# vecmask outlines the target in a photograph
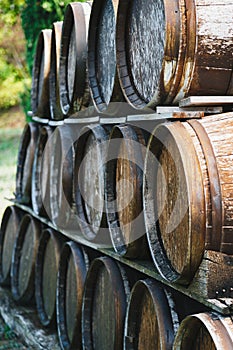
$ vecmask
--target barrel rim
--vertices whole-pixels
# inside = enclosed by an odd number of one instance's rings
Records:
[[[98,276],[98,272],[101,268],[105,268],[111,280],[112,286],[115,286],[114,298],[115,302],[115,310],[118,317],[115,323],[115,334],[120,335],[115,340],[113,347],[114,350],[118,350],[122,348],[123,342],[123,333],[124,327],[125,313],[129,291],[129,287],[126,281],[126,276],[122,277],[122,269],[119,263],[110,258],[106,256],[102,256],[94,259],[91,264],[87,274],[84,290],[82,306],[82,342],[83,348],[87,348],[93,350],[92,331],[92,324],[91,320],[93,301],[93,295],[95,291],[94,287],[95,287]],[[121,299],[119,304],[118,299]],[[91,306],[86,304],[91,303]],[[85,325],[88,324],[88,327]]]
[[[49,316],[44,307],[44,303],[43,286],[42,287],[43,281],[43,276],[44,258],[46,250],[47,245],[50,239],[52,240],[55,251],[55,255],[57,259],[55,262],[58,270],[59,260],[59,256],[61,244],[58,237],[57,232],[51,228],[47,227],[42,231],[41,236],[39,242],[36,260],[35,267],[35,296],[37,312],[39,318],[42,325],[47,326],[55,326],[56,320],[56,303],[55,301],[53,313]],[[55,291],[56,294],[56,288]]]
[[[148,145],[148,150],[145,163],[143,185],[143,204],[147,238],[148,243],[152,258],[155,265],[162,277],[170,282],[175,282],[186,285],[190,283],[201,262],[204,253],[205,243],[205,233],[206,229],[205,224],[205,199],[200,166],[195,149],[192,143],[191,136],[189,136],[181,122],[167,122],[157,126],[152,133]],[[152,184],[155,174],[148,163],[149,151],[155,153],[150,148],[159,146],[156,142],[157,137],[159,140],[159,129],[162,129],[171,136],[179,152],[181,159],[181,163],[185,177],[187,190],[189,209],[190,214],[195,220],[195,225],[192,223],[192,230],[189,226],[189,234],[187,254],[184,265],[181,272],[176,271],[167,257],[159,232],[158,219],[156,222],[153,216],[148,216],[146,212],[154,213],[154,199],[150,197],[148,183],[148,179]],[[184,165],[189,158],[189,167]],[[198,216],[196,211],[198,211]]]
[[[88,267],[89,260],[87,255],[83,247],[72,241],[67,241],[63,246],[61,251],[57,282],[56,312],[57,318],[57,328],[59,340],[62,348],[70,348],[77,347],[77,344],[81,344],[81,311],[82,305],[83,289]],[[66,322],[66,276],[68,268],[69,260],[71,258],[73,258],[76,266],[80,269],[76,271],[77,297],[77,315],[72,340],[69,339]]]
[[[11,273],[11,292],[14,299],[15,300],[21,303],[31,303],[34,298],[34,294],[35,290],[34,286],[35,268],[36,255],[38,246],[38,242],[40,234],[41,227],[41,223],[29,214],[25,214],[21,220],[16,241],[15,242],[13,254],[12,258]],[[27,233],[27,229],[29,224],[31,224],[35,235],[35,239],[36,243],[33,249],[34,253],[33,258],[28,285],[23,293],[21,294],[18,287],[19,269],[20,268],[21,252],[24,242],[25,234]]]
[[[93,229],[92,225],[87,222],[86,212],[84,202],[80,189],[79,178],[79,170],[82,162],[85,156],[85,144],[88,137],[89,137],[92,133],[99,145],[103,142],[104,143],[108,142],[109,138],[109,132],[111,127],[107,125],[88,125],[83,127],[80,131],[80,135],[77,142],[76,146],[78,150],[75,155],[74,178],[75,202],[77,217],[81,231],[85,238],[91,241],[98,239],[108,244],[110,240],[106,236],[106,230],[104,230],[104,235],[101,235],[101,232],[96,233]],[[100,224],[100,229],[102,226],[106,226],[106,220],[104,212]],[[105,161],[103,164],[103,176],[105,171]],[[103,177],[104,181],[105,183],[105,177]],[[105,211],[104,207],[102,211]]]

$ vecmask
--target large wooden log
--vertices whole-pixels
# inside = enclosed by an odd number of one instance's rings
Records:
[[[186,96],[195,95],[232,95],[232,65],[233,61],[232,54],[232,38],[233,34],[232,21],[233,4],[231,0],[222,1],[216,0],[178,0],[174,1],[166,0],[160,1],[120,0],[118,9],[117,30],[117,61],[120,79],[127,101],[135,107],[140,109],[146,106],[153,108],[159,104],[176,104]]]
[[[148,240],[153,259],[161,274],[170,281],[178,281],[182,283],[190,282],[200,263],[205,249],[218,251],[229,254],[233,252],[232,208],[233,194],[232,163],[233,154],[232,149],[233,131],[232,112],[206,117],[201,120],[183,122],[163,123],[154,130],[149,143],[145,168],[144,187],[144,209]]]

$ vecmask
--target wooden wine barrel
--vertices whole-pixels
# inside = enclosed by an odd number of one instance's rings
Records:
[[[233,138],[233,112],[210,116],[207,116],[201,120],[192,120],[185,122],[163,123],[154,130],[149,142],[146,160],[144,180],[144,212],[148,241],[154,262],[161,274],[170,281],[178,281],[182,283],[189,283],[194,275],[200,263],[205,249],[220,251],[227,254],[233,254],[232,222],[233,180],[232,176]]]
[[[35,123],[31,122],[25,125],[20,141],[18,153],[17,167],[16,176],[16,191],[15,196],[17,201],[21,203],[27,204],[31,204],[31,180],[32,168],[35,152],[36,145],[38,137],[39,131],[39,125]]]
[[[38,39],[35,56],[33,70],[32,78],[31,101],[31,105],[32,111],[34,115],[42,118],[49,119],[50,115],[49,89],[49,83],[50,63],[51,49],[51,45],[52,29],[45,29],[40,32]]]
[[[182,349],[183,350],[189,349],[196,350],[214,350],[233,349],[233,323],[231,317],[224,317],[216,313],[201,313],[189,316],[183,320],[179,328],[174,342],[173,349],[178,350]]]
[[[135,126],[125,125],[118,125],[112,130],[109,143],[106,170],[106,183],[105,190],[107,221],[113,246],[116,252],[131,258],[145,257],[148,251],[145,234],[145,229],[143,213],[142,186],[143,182],[143,173],[147,139],[147,133]]]
[[[60,343],[62,349],[82,349],[81,320],[81,312],[83,292],[84,284],[89,263],[88,257],[84,250],[75,243],[71,241],[65,244],[62,250],[58,272],[57,295],[57,317],[58,335]]]
[[[105,182],[104,178],[105,174],[105,158],[106,158],[110,127],[101,125],[92,125],[86,126],[80,131],[80,136],[77,143],[77,151],[75,157],[74,188],[77,213],[77,216],[82,233],[89,240],[97,240],[107,244],[110,242],[108,229],[106,223],[105,207],[104,192]]]
[[[64,18],[63,24],[61,44],[60,64],[59,71],[59,86],[62,112],[66,116],[86,108],[89,104],[90,98],[89,90],[87,82],[87,74],[86,70],[87,58],[87,39],[90,13],[91,11],[91,3],[85,3],[74,2],[67,5]]]
[[[119,0],[117,24],[117,62],[121,84],[128,102],[136,108],[140,109],[146,106],[153,108],[159,104],[176,104],[185,97],[192,95],[232,95],[233,91],[232,86],[232,38],[233,34],[232,21],[233,4],[231,0],[210,0],[206,1],[200,0],[193,1],[187,0],[172,1],[168,0],[158,1],[149,0],[144,1],[138,0]]]
[[[35,266],[40,234],[41,232],[41,224],[29,214],[25,214],[20,223],[19,229],[15,243],[14,248],[12,260],[11,273],[11,290],[13,298],[17,301],[21,303],[31,303],[34,299],[35,285]]]
[[[179,326],[179,319],[175,307],[174,301],[171,294],[156,283],[155,280],[147,279],[145,280],[139,280],[134,286],[131,292],[130,298],[127,309],[125,325],[124,348],[126,350],[144,350],[148,349],[161,350],[166,350],[173,349],[172,347],[175,335]]]
[[[51,137],[53,130],[50,126],[43,126],[40,130],[39,136],[34,157],[32,173],[32,190],[31,194],[32,198],[32,206],[33,210],[37,215],[46,216],[50,216],[50,211],[49,184],[50,186],[49,178],[50,174],[49,172],[49,168],[51,156]]]
[[[49,87],[50,109],[50,115],[52,120],[63,120],[63,114],[60,105],[59,82],[59,73],[60,55],[61,37],[62,33],[62,29],[63,21],[53,23],[51,42],[51,53],[50,64]]]
[[[10,286],[10,282],[11,278],[10,279],[11,264],[14,245],[15,240],[17,236],[19,225],[22,215],[22,211],[15,206],[8,206],[4,212],[2,219],[0,233],[0,284]]]
[[[36,261],[35,272],[35,296],[37,309],[37,313],[41,323],[45,326],[54,326],[56,323],[56,295],[57,277],[60,258],[61,246],[63,242],[59,233],[47,227],[42,233],[40,238]]]
[[[92,98],[95,106],[99,113],[106,110],[110,102],[123,102],[125,101],[120,87],[119,80],[116,69],[116,44],[115,40],[116,24],[116,19],[118,4],[118,0],[95,0],[93,3],[90,20],[88,40],[88,72],[89,84],[92,94]]]
[[[68,125],[57,126],[52,136],[50,164],[50,185],[49,189],[50,193],[50,209],[52,222],[58,227],[66,229],[71,228],[75,224],[77,229],[77,220],[75,220],[75,201],[73,192],[74,162],[76,150],[76,143],[79,133],[79,128]]]
[[[127,299],[130,291],[127,277],[123,269],[118,264],[108,257],[102,257],[93,260],[87,275],[84,291],[82,311],[82,325],[83,349],[108,350],[112,349],[116,350],[123,349],[123,335],[125,315],[127,303]]]

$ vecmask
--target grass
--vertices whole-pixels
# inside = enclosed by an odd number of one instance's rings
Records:
[[[0,222],[5,209],[11,203],[5,198],[12,198],[15,190],[15,179],[16,175],[17,159],[19,143],[23,128],[25,118],[23,114],[18,111],[14,110],[8,116],[7,113],[0,115]]]

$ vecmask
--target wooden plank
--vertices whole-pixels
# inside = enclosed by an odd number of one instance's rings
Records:
[[[176,119],[178,120],[183,119],[199,119],[204,117],[204,112],[202,111],[182,111],[178,110],[180,111],[168,111],[164,113],[160,113],[137,115],[132,115],[127,117],[127,122],[138,121],[150,121],[157,120]]]
[[[49,119],[42,118],[35,116],[33,116],[32,119],[33,121],[43,124],[48,124],[49,120]]]
[[[216,106],[221,105],[232,104],[233,106],[233,96],[191,96],[189,97],[184,99],[180,101],[179,106],[180,107],[184,107],[203,106]]]
[[[49,126],[59,126],[64,124],[64,120],[50,120],[48,123]]]
[[[46,349],[59,350],[60,348],[57,336],[55,330],[53,331],[43,328],[39,322],[36,312],[32,308],[19,306],[12,299],[10,291],[6,289],[0,288],[0,312],[5,322],[15,333],[20,335],[26,344],[28,345],[29,349]]]
[[[156,113],[161,114],[168,113],[187,112],[203,112],[206,114],[218,114],[223,112],[223,107],[219,106],[213,106],[207,107],[203,106],[193,107],[186,107],[170,106],[157,106],[156,111]]]
[[[81,124],[98,123],[99,121],[99,117],[97,116],[95,117],[91,117],[87,118],[89,117],[83,118],[73,118],[71,117],[64,120],[64,124]]]

